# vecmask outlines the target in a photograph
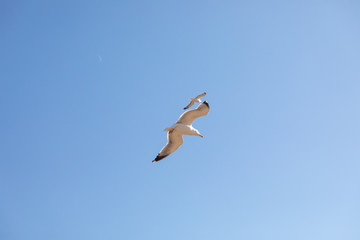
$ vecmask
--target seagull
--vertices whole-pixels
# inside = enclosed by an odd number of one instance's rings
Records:
[[[152,163],[159,161],[168,156],[174,152],[183,144],[183,140],[182,135],[193,135],[203,137],[198,130],[192,127],[193,121],[198,118],[207,115],[209,111],[209,104],[205,101],[200,104],[197,108],[184,112],[180,117],[176,123],[172,126],[168,128],[164,129],[164,131],[167,131],[167,143],[161,150]]]
[[[183,109],[185,110],[194,105],[194,102],[198,102],[199,104],[201,102],[200,98],[205,96],[206,94],[206,92],[205,92],[201,94],[200,94],[194,98],[189,98],[191,99],[190,103]]]

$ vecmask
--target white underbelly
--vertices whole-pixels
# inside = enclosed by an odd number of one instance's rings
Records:
[[[187,135],[195,135],[196,132],[193,130],[195,130],[192,126],[183,124],[177,124],[179,123],[175,124],[175,129],[181,132],[182,134]]]

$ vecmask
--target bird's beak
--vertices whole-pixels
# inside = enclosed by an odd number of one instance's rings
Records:
[[[199,136],[203,138],[203,135],[199,135]]]

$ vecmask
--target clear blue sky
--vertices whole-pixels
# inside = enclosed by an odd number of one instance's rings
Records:
[[[96,240],[100,239],[213,240],[304,240],[359,240],[360,236],[360,6],[358,1],[117,1],[5,1],[0,2],[0,235],[1,240]],[[164,128],[173,125],[190,98],[204,91],[211,108],[209,115],[195,121],[194,125],[205,137],[185,136],[183,145],[172,155],[156,164],[150,163],[167,141]]]

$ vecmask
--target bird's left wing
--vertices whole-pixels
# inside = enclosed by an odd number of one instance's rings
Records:
[[[200,99],[200,98],[205,96],[206,94],[206,92],[205,92],[201,94],[200,93],[197,97],[196,95],[196,99]]]
[[[153,159],[152,163],[159,161],[168,156],[172,153],[176,151],[183,143],[183,141],[182,134],[178,131],[176,129],[172,129],[174,130],[169,131],[167,135],[167,143],[161,150],[154,160]]]
[[[200,117],[205,116],[208,114],[209,110],[209,104],[206,102],[208,101],[205,101],[202,103],[196,108],[192,110],[189,110],[183,113],[178,120],[177,123],[183,123],[181,124],[191,125],[195,119],[199,118]]]
[[[185,110],[194,105],[194,101],[190,101],[190,103],[183,109]]]

